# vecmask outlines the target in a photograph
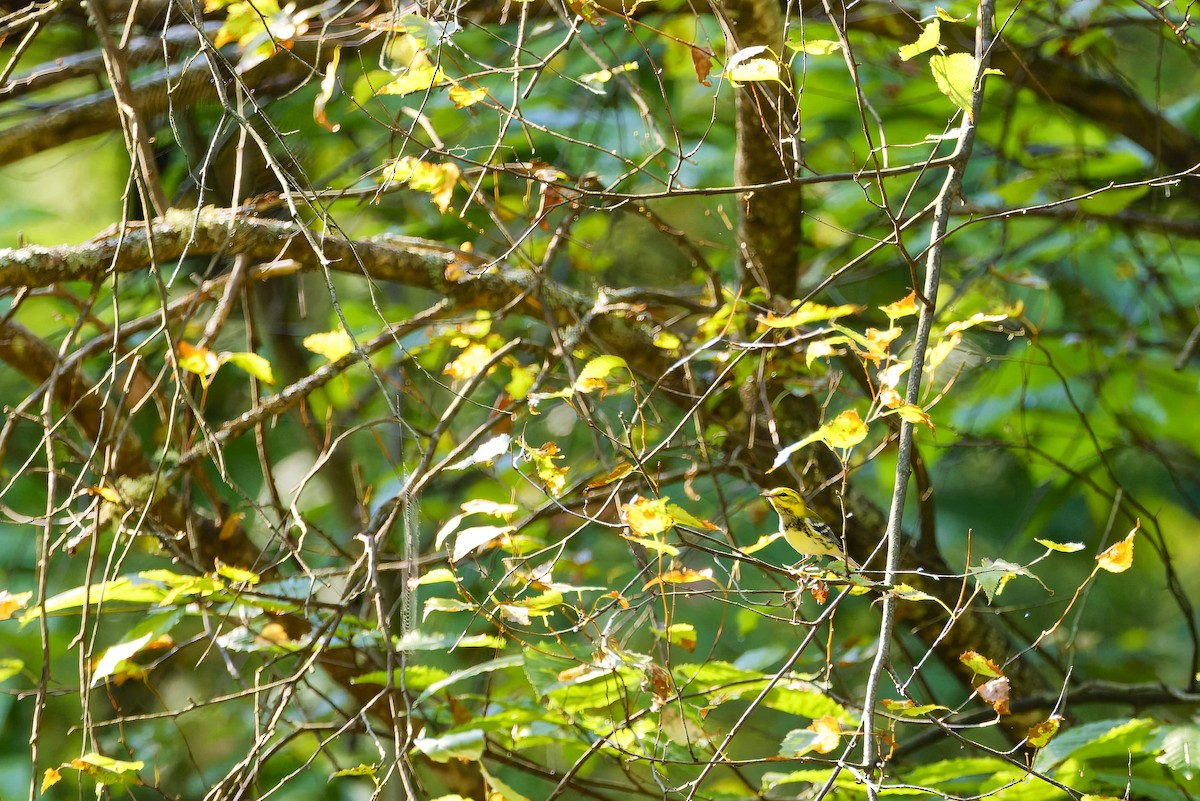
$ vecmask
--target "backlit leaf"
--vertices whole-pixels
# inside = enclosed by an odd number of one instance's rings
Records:
[[[936,18],[924,26],[922,32],[915,43],[904,45],[899,48],[899,55],[902,61],[907,61],[938,46],[940,42],[940,20]]]
[[[20,609],[24,608],[33,595],[32,591],[28,591],[14,594],[6,590],[0,590],[0,621],[10,619],[13,613]]]
[[[999,677],[1003,675],[1002,669],[998,665],[988,658],[974,651],[966,651],[960,655],[959,659],[961,663],[968,667],[975,674],[990,677]]]
[[[636,497],[633,501],[623,507],[622,511],[625,521],[635,535],[642,537],[651,537],[667,530],[674,524],[674,520],[667,508],[667,498],[653,499],[655,500]]]
[[[1121,541],[1109,547],[1096,558],[1098,563],[1101,568],[1111,573],[1120,573],[1126,571],[1132,566],[1134,553],[1134,538],[1140,528],[1140,519],[1127,536]]]
[[[778,317],[772,313],[761,315],[757,318],[761,328],[766,329],[792,328],[817,322],[835,319],[863,311],[866,307],[850,304],[835,306],[829,306],[812,302],[806,302],[793,312],[784,316]]]
[[[930,67],[938,87],[952,102],[970,116],[972,112],[972,104],[975,83],[979,72],[978,60],[972,55],[967,53],[956,53],[948,56],[936,55],[930,57]],[[984,74],[1001,74],[998,70],[988,69]]]
[[[222,355],[227,361],[263,382],[269,384],[275,384],[271,363],[262,356],[252,352],[235,352]]]
[[[304,347],[314,353],[324,357],[331,362],[339,360],[354,350],[354,345],[348,333],[339,328],[331,331],[311,334],[305,337],[303,341]]]

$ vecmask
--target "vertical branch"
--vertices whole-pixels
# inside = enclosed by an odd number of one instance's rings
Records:
[[[137,185],[142,189],[143,217],[162,216],[169,207],[158,173],[146,121],[137,107],[122,51],[114,40],[109,27],[108,13],[103,0],[89,0],[86,4],[90,19],[100,41],[104,62],[109,78]]]
[[[925,299],[920,311],[906,393],[906,403],[918,405],[923,377],[923,365],[936,307],[945,238],[951,213],[951,204],[960,197],[963,176],[972,151],[976,130],[976,120],[982,105],[984,82],[991,42],[994,0],[979,0],[975,53],[978,69],[971,111],[965,114],[945,180],[935,203],[923,294]],[[875,737],[875,719],[881,680],[889,662],[890,643],[894,628],[897,598],[887,593],[884,597],[878,649],[869,675],[864,701],[862,728],[864,735],[864,767],[870,771],[878,759]],[[901,552],[901,524],[912,460],[913,423],[903,420],[900,430],[894,488],[886,529],[887,557],[884,581],[888,586],[894,583]],[[874,801],[879,791],[874,782],[868,784],[869,797]]]
[[[779,69],[787,85],[777,86],[762,82],[749,82],[735,90],[737,141],[734,168],[735,184],[745,187],[774,184],[778,186],[744,191],[739,197],[739,218],[737,236],[740,278],[744,284],[762,286],[771,293],[790,298],[795,292],[799,273],[800,218],[802,209],[801,186],[784,183],[794,177],[799,167],[799,136],[796,105],[791,78],[785,75],[782,62]],[[767,45],[770,57],[782,60],[787,25],[781,4],[773,0],[719,0],[713,8],[725,34],[727,58],[744,47]]]

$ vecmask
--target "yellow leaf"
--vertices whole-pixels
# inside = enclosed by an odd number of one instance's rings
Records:
[[[206,348],[197,348],[184,341],[179,341],[179,364],[180,368],[204,378],[208,378],[215,374],[220,367],[221,361],[217,354]]]
[[[1111,573],[1120,573],[1129,569],[1133,564],[1134,538],[1140,527],[1139,519],[1125,539],[1111,546],[1097,557],[1097,562],[1101,568]]]
[[[806,362],[806,366],[811,366],[814,361],[818,359],[827,358],[841,354],[843,350],[835,347],[831,341],[827,340],[817,340],[808,345],[805,356]]]
[[[230,363],[258,379],[268,384],[275,384],[270,362],[261,356],[252,352],[221,353],[221,359]]]
[[[883,703],[889,712],[904,717],[920,717],[934,711],[944,710],[948,711],[948,708],[937,704],[930,704],[918,705],[913,701],[906,699],[899,700],[889,699],[883,699]]]
[[[14,594],[6,590],[0,590],[0,621],[9,619],[14,612],[25,607],[32,596],[32,591],[28,591]]]
[[[855,410],[849,410],[840,414],[837,418],[821,427],[819,431],[820,438],[833,448],[838,449],[849,449],[862,442],[868,434],[868,428]]]
[[[1008,312],[1004,312],[989,314],[980,312],[973,315],[965,320],[956,321],[948,325],[945,329],[946,333],[953,333],[960,332],[987,322],[998,322],[1006,320],[1010,316]]]
[[[1028,732],[1026,739],[1028,744],[1035,748],[1042,748],[1046,746],[1057,732],[1060,726],[1061,722],[1064,718],[1058,715],[1051,715],[1049,718],[1031,727]]]
[[[604,390],[608,389],[607,378],[613,371],[621,369],[628,371],[627,362],[619,356],[605,355],[590,360],[579,374],[573,387],[575,391],[582,393],[588,393],[598,390]]]
[[[763,46],[754,46],[740,50],[731,56],[727,64],[726,75],[736,87],[745,82],[774,81],[780,82],[780,67],[778,61],[773,58],[758,58],[759,54],[767,53],[771,55],[769,49]]]
[[[555,442],[550,442],[539,448],[533,448],[522,440],[522,446],[527,458],[534,464],[537,475],[554,497],[560,495],[565,488],[566,476],[569,468],[556,466],[553,461],[564,458]]]
[[[326,107],[336,87],[336,75],[340,57],[341,46],[336,46],[333,50],[332,58],[326,67],[324,77],[320,85],[320,90],[314,101],[314,118],[317,123],[328,130],[335,133],[340,130],[340,123],[330,123],[326,114]]]
[[[922,32],[916,42],[899,48],[899,55],[902,61],[907,61],[922,53],[926,52],[940,45],[940,19],[935,18],[923,28]]]
[[[948,56],[936,55],[930,57],[930,67],[939,89],[970,117],[971,113],[975,82],[979,76],[978,61],[973,55],[966,53],[956,53]],[[1002,74],[997,70],[987,70],[984,74]]]
[[[629,62],[610,69],[603,69],[597,72],[587,73],[580,76],[580,80],[585,83],[606,83],[612,79],[615,75],[632,70],[636,70],[640,67],[637,62]]]
[[[653,537],[645,537],[625,536],[624,538],[628,541],[636,543],[655,553],[672,557],[678,556],[679,552],[678,548]],[[657,580],[646,586],[651,586],[659,580]]]
[[[920,407],[908,404],[904,404],[896,408],[896,413],[903,419],[910,423],[924,425],[932,431],[934,430],[934,426],[928,414]]]
[[[1082,543],[1058,543],[1047,539],[1035,538],[1035,541],[1050,550],[1065,553],[1072,553],[1081,550],[1086,546]]]
[[[762,329],[792,328],[817,322],[835,319],[863,311],[865,307],[857,305],[848,304],[836,306],[827,306],[812,302],[805,302],[796,311],[781,317],[776,317],[772,312],[765,316],[759,315],[757,319]]]
[[[347,332],[339,328],[331,331],[312,334],[305,337],[303,341],[304,347],[314,353],[322,356],[331,362],[336,362],[354,350],[353,342]]]
[[[789,37],[789,39],[786,43],[791,49],[810,55],[830,55],[841,51],[842,47],[842,43],[835,40],[803,40]]]
[[[782,532],[775,532],[775,533],[763,535],[752,545],[740,549],[745,555],[750,555],[769,546],[770,544],[784,536]]]
[[[990,677],[999,677],[1003,675],[1002,669],[991,660],[984,656],[974,651],[967,651],[959,656],[960,662],[972,670],[974,674]]]
[[[384,184],[393,182],[406,185],[415,190],[428,193],[439,210],[444,213],[448,210],[453,191],[462,172],[454,163],[433,164],[408,155],[389,165],[382,171],[381,180]]]
[[[665,633],[669,642],[680,647],[691,653],[695,648],[697,640],[694,627],[690,624],[673,624],[668,626]]]
[[[44,793],[48,789],[61,781],[61,774],[57,769],[49,768],[44,771],[44,777],[41,786],[40,792]]]
[[[461,352],[458,357],[443,369],[443,373],[457,380],[463,380],[471,378],[479,374],[487,365],[492,356],[492,350],[482,343],[473,343]],[[489,374],[495,369],[494,365],[488,370]]]
[[[969,17],[969,15],[961,18],[954,17],[942,7],[939,6],[935,8],[936,15],[940,19],[952,23],[958,23],[966,21]]]
[[[879,307],[892,321],[906,316],[910,316],[917,313],[916,292],[911,292],[906,297],[891,304]]]
[[[880,404],[888,408],[895,409],[905,404],[902,397],[894,388],[887,388],[880,391],[878,398]]]
[[[660,330],[655,336],[653,342],[654,346],[661,349],[669,351],[673,351],[679,348],[682,343],[681,339],[677,335],[665,330]]]
[[[406,70],[396,79],[382,87],[375,93],[379,95],[394,95],[403,96],[413,93],[427,90],[436,85],[445,84],[448,80],[443,70],[427,63],[413,66]]]
[[[660,584],[677,584],[696,583],[706,581],[717,582],[713,579],[711,567],[702,570],[682,569],[667,570],[654,579],[646,583],[643,587],[643,591]]]
[[[813,721],[808,729],[817,733],[818,737],[812,747],[813,751],[822,754],[830,753],[838,747],[840,740],[840,724],[837,718],[827,715]]]
[[[869,327],[866,333],[866,341],[868,345],[868,355],[877,362],[887,356],[890,344],[903,332],[899,327],[892,327],[886,330],[881,330]]]
[[[261,580],[260,576],[252,571],[227,564],[217,559],[215,563],[216,571],[219,575],[227,579],[236,584],[240,584],[257,585]]]
[[[632,502],[624,506],[623,511],[626,523],[634,534],[641,537],[651,537],[667,530],[674,524],[674,520],[667,509],[668,498],[653,500],[636,497]]]
[[[472,90],[455,83],[448,91],[448,95],[456,108],[463,108],[471,106],[485,99],[488,95],[488,90],[484,88],[480,88]]]

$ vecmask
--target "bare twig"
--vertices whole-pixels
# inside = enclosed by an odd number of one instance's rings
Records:
[[[925,355],[936,310],[934,303],[938,296],[945,236],[949,225],[951,204],[959,200],[963,176],[970,157],[975,136],[975,122],[982,107],[984,86],[992,39],[993,0],[981,0],[977,12],[979,16],[975,52],[978,72],[971,110],[964,115],[954,156],[936,203],[927,257],[924,296],[928,301],[920,309],[906,393],[906,402],[915,406],[919,404]],[[890,643],[895,625],[897,598],[888,593],[884,598],[877,651],[871,668],[865,693],[862,726],[864,737],[863,763],[866,770],[875,771],[880,760],[875,727],[877,710],[883,677],[889,668]],[[914,424],[906,420],[901,424],[894,487],[887,525],[887,559],[883,583],[890,585],[895,582],[902,548],[901,524],[911,470]],[[874,800],[878,795],[879,785],[872,780],[868,785],[868,794]]]

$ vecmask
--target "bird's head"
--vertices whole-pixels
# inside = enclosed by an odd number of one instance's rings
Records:
[[[786,487],[779,487],[761,493],[778,512],[787,512],[795,516],[803,517],[807,512],[808,507],[802,495],[794,489]]]

